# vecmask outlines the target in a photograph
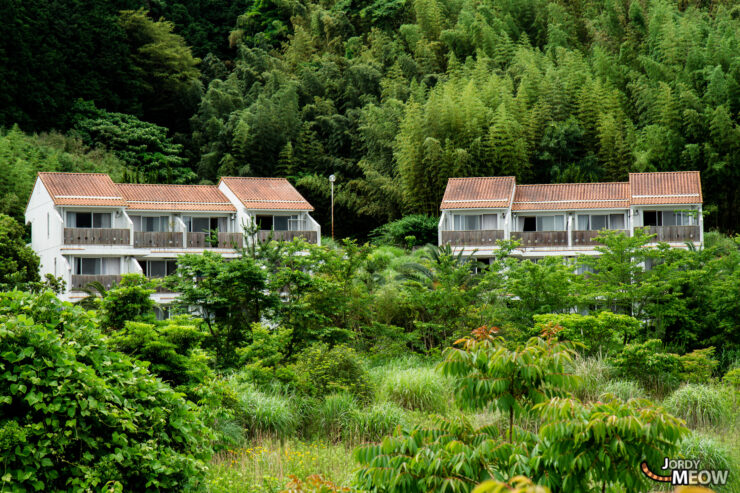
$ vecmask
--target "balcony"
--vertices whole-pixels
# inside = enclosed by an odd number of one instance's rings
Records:
[[[258,241],[265,242],[271,237],[272,240],[279,241],[291,241],[296,238],[301,238],[305,240],[309,243],[316,244],[318,240],[318,235],[316,231],[299,231],[277,230],[259,230],[257,237]]]
[[[201,232],[189,232],[187,235],[187,248],[220,248],[224,249],[233,248],[241,248],[243,245],[243,234],[241,233],[218,232],[218,246],[212,245],[208,239],[211,235]]]
[[[107,290],[119,283],[121,279],[121,275],[71,275],[71,285],[70,287],[71,291],[81,291],[89,284],[93,282],[99,282]]]
[[[680,242],[696,242],[700,241],[700,230],[698,225],[693,226],[649,226],[645,227],[649,235],[656,235],[651,240],[652,243],[661,242],[675,243]]]
[[[466,231],[441,231],[441,240],[443,245],[462,246],[496,246],[496,241],[504,239],[504,230],[468,230]]]
[[[142,232],[138,231],[134,233],[134,247],[139,248],[183,248],[183,234],[180,232]]]
[[[130,229],[104,228],[64,228],[64,245],[130,245]]]
[[[573,230],[572,233],[572,246],[576,247],[581,246],[592,246],[602,244],[595,239],[598,235],[607,230]],[[628,230],[608,230],[628,235]]]
[[[533,232],[529,232],[511,232],[511,239],[520,241],[520,246],[526,248],[537,247],[568,246],[568,231],[541,231]]]

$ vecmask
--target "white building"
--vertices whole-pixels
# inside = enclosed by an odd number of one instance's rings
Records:
[[[631,173],[627,182],[535,185],[517,185],[513,177],[453,178],[449,180],[441,205],[438,240],[440,245],[450,244],[456,252],[462,251],[482,259],[491,258],[497,248],[496,240],[517,239],[521,245],[511,254],[525,258],[539,258],[550,255],[571,256],[582,254],[597,254],[595,237],[603,230],[617,230],[633,236],[635,228],[649,227],[649,233],[656,235],[653,242],[666,242],[677,248],[687,248],[687,243],[699,247],[703,242],[702,196],[699,172],[657,172],[653,173]]]
[[[263,241],[270,237],[277,240],[290,240],[299,236],[312,243],[320,243],[320,226],[308,213],[314,209],[287,180],[280,178],[223,178],[218,186],[204,185],[163,185],[115,184],[107,174],[81,173],[39,173],[25,212],[26,223],[31,223],[32,235],[31,246],[41,259],[40,273],[63,277],[68,289],[61,297],[74,302],[86,295],[81,289],[94,280],[109,288],[125,273],[141,273],[151,278],[163,277],[174,271],[177,255],[214,250],[227,257],[238,256],[236,249],[251,241]],[[158,292],[154,297],[157,302],[167,305],[176,297],[176,293]],[[261,226],[255,237],[245,237],[244,228],[256,224]],[[211,234],[216,229],[217,238]]]

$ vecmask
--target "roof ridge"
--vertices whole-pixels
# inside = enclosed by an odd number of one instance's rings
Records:
[[[110,178],[110,176],[108,173],[94,172],[75,172],[53,171],[40,171],[36,173],[39,175],[46,174],[50,174],[73,175],[89,175],[106,176]]]
[[[218,185],[198,184],[172,184],[140,183],[116,183],[117,186],[123,185],[146,186],[156,186],[179,187],[210,187],[218,190]]]
[[[497,178],[502,179],[514,179],[517,177],[513,176],[507,175],[505,176],[486,176],[464,177],[451,177],[447,180],[459,180],[480,179],[493,179]]]
[[[228,179],[249,179],[268,180],[281,180],[290,181],[285,177],[242,177],[224,176],[226,177],[221,177],[221,180]]]
[[[625,182],[582,182],[560,183],[538,184],[517,184],[517,187],[523,187],[546,186],[561,186],[584,185],[628,185],[631,183],[627,181]]]
[[[701,173],[701,171],[697,170],[677,170],[675,171],[666,171],[644,172],[629,172],[629,175],[645,175],[668,174],[675,173],[673,174],[684,173]]]

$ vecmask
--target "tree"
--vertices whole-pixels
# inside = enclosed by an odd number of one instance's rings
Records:
[[[168,284],[174,291],[180,293],[176,304],[186,311],[196,309],[198,314],[203,317],[211,336],[208,342],[216,348],[218,366],[226,367],[233,364],[237,361],[236,349],[250,342],[250,326],[277,307],[278,297],[268,290],[267,275],[255,259],[245,255],[228,261],[217,253],[205,251],[202,255],[188,254],[179,257],[177,272],[168,278]]]
[[[30,283],[36,283],[40,281],[39,273],[40,259],[32,249],[26,245],[24,240],[25,232],[22,226],[12,218],[4,214],[0,214],[0,285],[4,291],[15,288],[28,289]]]
[[[197,67],[200,61],[192,56],[191,50],[182,37],[173,33],[174,26],[171,22],[161,19],[155,22],[149,18],[145,10],[141,9],[137,11],[121,10],[119,22],[126,36],[130,51],[130,60],[140,78],[139,90],[145,119],[153,121],[173,130],[187,130],[186,120],[193,114],[201,96],[200,73]]]
[[[556,396],[564,395],[563,389],[573,386],[573,377],[567,374],[565,368],[575,354],[569,345],[532,337],[527,343],[512,350],[507,348],[503,338],[495,336],[496,328],[481,327],[473,332],[472,336],[457,341],[458,348],[445,349],[445,360],[440,366],[444,375],[456,377],[455,390],[456,399],[463,408],[480,409],[492,405],[509,416],[508,440],[512,444],[514,437],[514,418],[528,413],[533,406]]]
[[[191,183],[196,177],[195,173],[187,166],[182,155],[182,145],[176,144],[167,136],[168,130],[163,127],[140,120],[131,114],[112,113],[99,109],[91,102],[78,101],[73,108],[73,127],[72,134],[79,137],[85,145],[92,147],[101,147],[112,152],[128,167],[124,179],[129,182],[150,183]]]
[[[100,312],[101,328],[105,331],[114,331],[123,329],[126,323],[130,321],[154,321],[154,301],[149,296],[155,292],[153,283],[141,274],[124,274],[117,285],[104,292],[100,304]]]

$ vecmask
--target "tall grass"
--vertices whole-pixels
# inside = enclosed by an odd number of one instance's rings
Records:
[[[669,412],[685,420],[689,427],[727,427],[733,420],[733,413],[730,393],[724,388],[715,386],[696,384],[686,384],[678,389],[664,401],[664,405]]]
[[[573,392],[575,396],[584,401],[590,401],[597,400],[604,391],[602,389],[608,384],[614,373],[614,369],[603,356],[595,356],[591,357],[580,357],[574,360],[569,370],[577,377],[577,385]]]
[[[633,398],[647,398],[647,394],[640,386],[637,382],[629,380],[613,380],[607,382],[600,387],[600,392],[599,399],[602,400],[609,394],[613,395],[622,400],[626,401]]]
[[[441,413],[445,411],[451,398],[449,381],[433,368],[411,368],[404,370],[396,371],[391,374],[387,374],[380,388],[380,394],[387,400],[407,409],[420,411]]]
[[[713,490],[720,492],[729,492],[736,493],[740,492],[740,465],[735,460],[732,455],[732,451],[718,439],[708,435],[694,432],[692,432],[681,441],[679,445],[679,455],[686,459],[700,459],[700,469],[721,470],[729,470],[729,483],[725,486],[714,485]]]
[[[292,399],[278,394],[266,394],[250,386],[240,385],[237,399],[239,404],[238,413],[238,418],[250,436],[255,437],[273,436],[280,438],[295,436],[301,421],[299,413]]]

